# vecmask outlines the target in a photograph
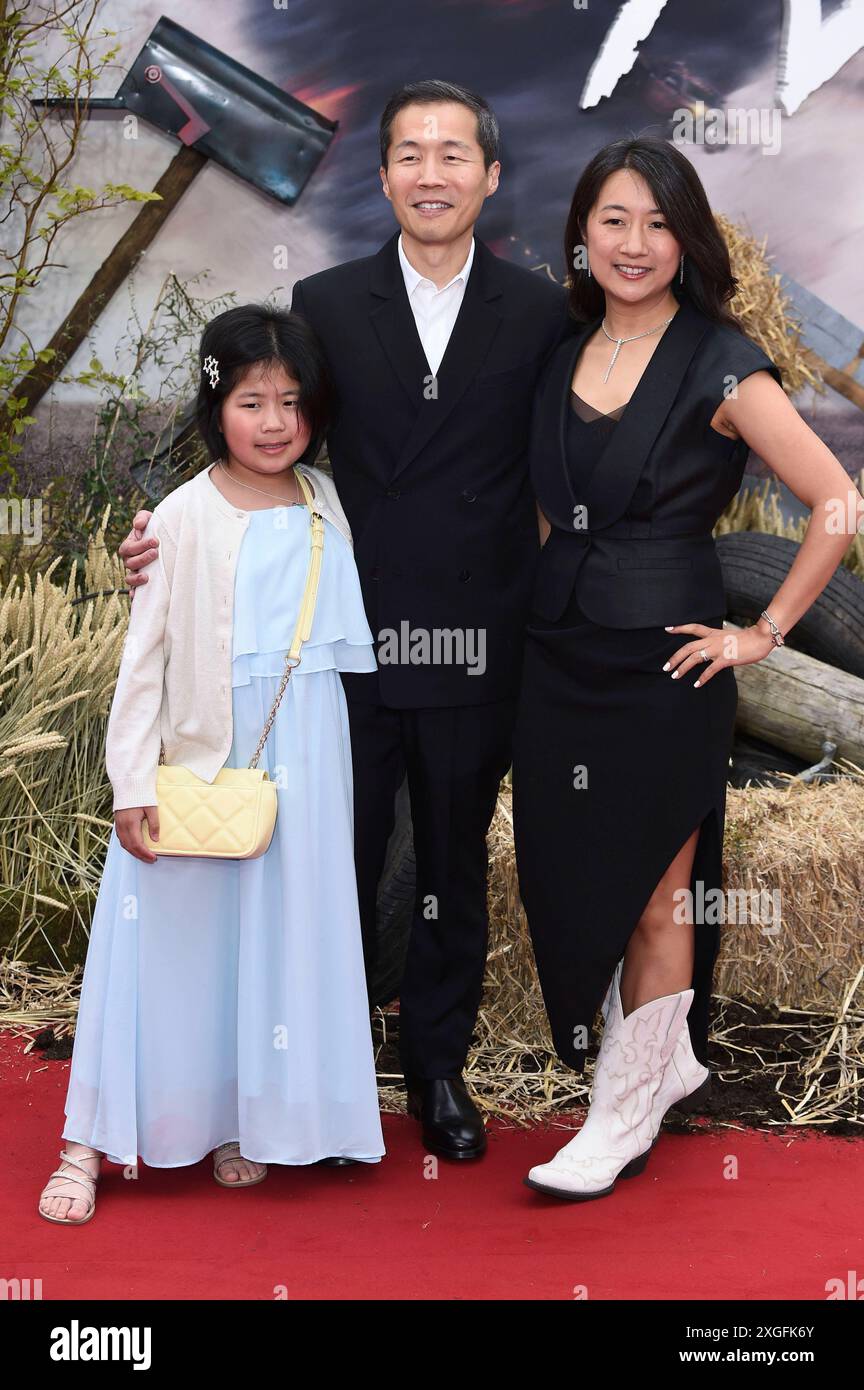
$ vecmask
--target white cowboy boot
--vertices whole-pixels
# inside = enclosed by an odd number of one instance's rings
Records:
[[[681,1029],[653,1102],[654,1138],[658,1135],[666,1113],[673,1107],[683,1113],[695,1112],[710,1093],[711,1086],[709,1069],[698,1061],[693,1052],[689,1026]],[[617,1012],[624,1014],[620,997],[620,984],[623,962],[619,962],[602,1005],[601,1010],[605,1021],[613,995]]]
[[[606,1023],[597,1059],[589,1111],[581,1130],[546,1164],[534,1166],[523,1181],[532,1188],[570,1200],[587,1200],[612,1193],[617,1177],[634,1176],[644,1169],[660,1125],[655,1123],[654,1102],[667,1064],[686,1020],[695,992],[691,989],[648,1001],[623,1018],[616,975],[606,1001]]]

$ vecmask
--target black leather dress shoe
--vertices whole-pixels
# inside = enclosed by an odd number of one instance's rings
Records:
[[[422,1122],[422,1139],[428,1150],[438,1155],[454,1159],[468,1159],[480,1157],[486,1151],[487,1141],[482,1118],[469,1096],[461,1078],[427,1080],[405,1076],[408,1095],[408,1113]]]
[[[342,1166],[354,1164],[358,1161],[352,1158],[343,1156],[324,1157],[320,1160],[316,1161],[316,1166]]]

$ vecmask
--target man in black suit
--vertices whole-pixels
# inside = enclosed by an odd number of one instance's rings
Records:
[[[306,318],[322,341],[336,389],[337,409],[326,440],[334,478],[350,526],[370,629],[376,637],[378,672],[343,676],[351,728],[355,808],[355,856],[367,978],[375,971],[377,889],[393,824],[395,795],[408,772],[417,874],[415,909],[400,996],[400,1048],[411,1114],[420,1119],[427,1148],[451,1158],[478,1158],[486,1148],[483,1123],[461,1079],[480,1000],[488,936],[486,838],[501,778],[508,771],[525,626],[539,547],[537,517],[528,475],[527,451],[534,385],[542,365],[569,328],[564,290],[549,278],[504,262],[473,236],[475,221],[499,179],[497,120],[485,101],[453,83],[425,81],[404,86],[391,97],[380,120],[381,180],[401,229],[377,253],[307,277],[295,284],[291,307]],[[136,552],[124,541],[124,558]]]

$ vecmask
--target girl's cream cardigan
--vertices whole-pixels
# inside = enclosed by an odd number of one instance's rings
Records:
[[[113,790],[113,810],[156,805],[156,771],[162,738],[167,764],[181,764],[211,783],[229,755],[233,737],[231,666],[234,582],[237,557],[250,514],[229,503],[209,477],[212,464],[165,497],[154,510],[143,536],[159,536],[158,558],[147,568],[148,583],[136,589],[107,727],[106,768]],[[296,465],[312,487],[318,511],[352,543],[351,533],[332,480],[314,466]]]

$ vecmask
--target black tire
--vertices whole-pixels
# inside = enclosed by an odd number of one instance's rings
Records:
[[[808,611],[791,630],[787,640],[790,647],[864,679],[864,582],[844,567],[840,567]],[[740,625],[746,625],[755,620],[768,605],[786,576],[799,548],[799,542],[761,532],[732,532],[716,538],[727,598],[727,619]]]
[[[739,789],[748,786],[777,786],[784,787],[788,785],[777,773],[798,773],[808,767],[810,763],[764,741],[751,737],[739,729],[735,735],[731,757],[731,764],[727,779],[729,785]]]

